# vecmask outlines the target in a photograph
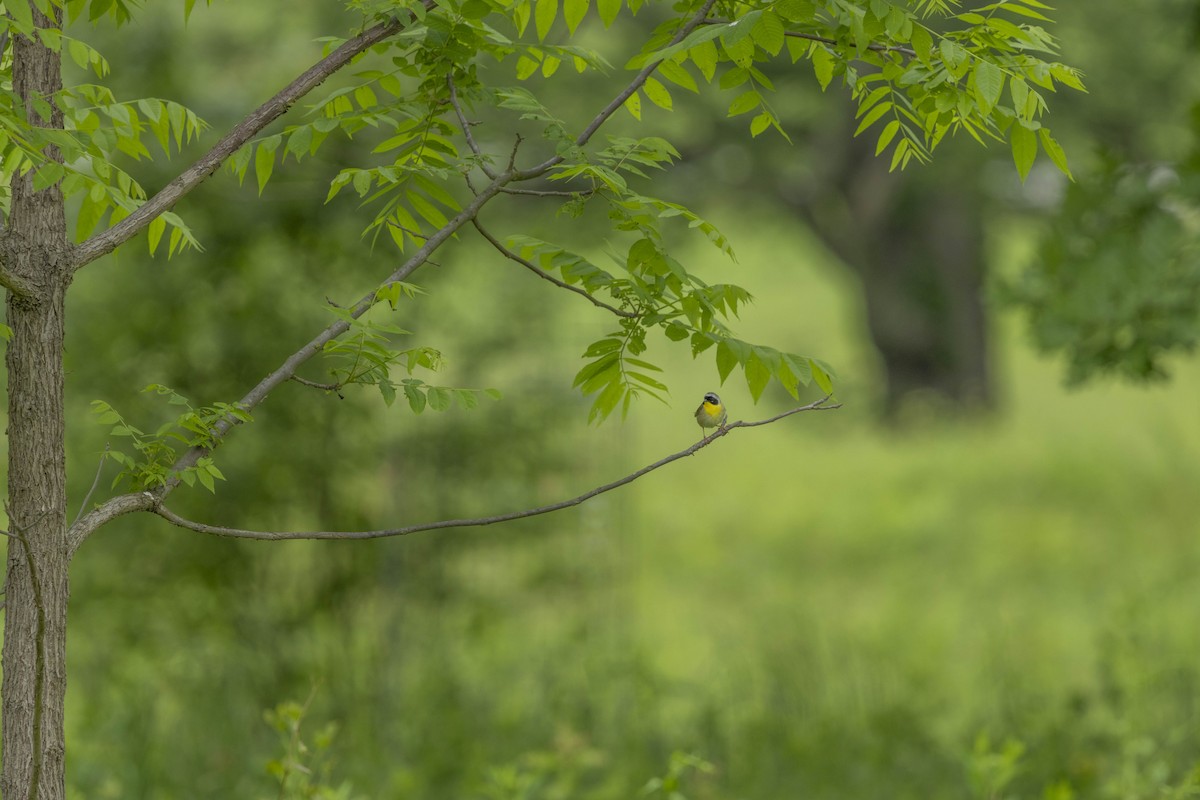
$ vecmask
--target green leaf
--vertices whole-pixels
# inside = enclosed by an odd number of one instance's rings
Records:
[[[32,33],[34,28],[31,8],[28,0],[9,0],[5,4],[6,9],[12,18],[14,27],[23,34],[28,35]]]
[[[881,132],[875,150],[875,155],[878,156],[890,143],[899,129],[900,123],[898,119],[893,119],[887,123]]]
[[[411,383],[406,380],[404,384],[404,393],[408,401],[413,412],[419,414],[423,411],[426,406],[426,397],[417,383]]]
[[[620,11],[622,3],[621,0],[597,0],[597,9],[602,21],[606,28],[611,26]]]
[[[1074,180],[1073,176],[1070,170],[1064,150],[1052,136],[1047,128],[1044,127],[1039,129],[1038,133],[1042,144],[1042,148],[1047,154],[1051,160],[1069,179]]]
[[[570,34],[574,35],[578,26],[585,17],[589,7],[590,0],[564,0],[563,13]]]
[[[166,222],[160,215],[150,222],[148,226],[148,234],[149,252],[153,255],[156,251],[163,234],[166,229]]]
[[[209,472],[201,470],[194,470],[194,473],[202,485],[211,492],[215,494],[215,482],[213,477]]]
[[[814,359],[809,358],[808,362],[811,373],[814,380],[823,392],[827,395],[832,395],[833,391],[832,379],[827,371]]]
[[[1037,142],[1037,136],[1034,131],[1024,126],[1019,121],[1011,127],[1010,138],[1014,161],[1022,183],[1026,179],[1031,169],[1036,157],[1038,147]]]
[[[977,60],[973,74],[975,95],[982,115],[987,116],[995,106],[999,99],[1003,89],[1004,81],[1004,74],[998,66],[987,60]]]
[[[463,408],[469,410],[478,407],[478,398],[477,394],[474,390],[458,389],[454,391],[459,403]]]
[[[737,357],[734,353],[727,340],[723,340],[717,345],[716,356],[716,363],[721,384],[723,385],[726,380],[738,363]]]
[[[732,101],[727,112],[727,116],[731,117],[739,115],[758,107],[761,103],[761,97],[756,90],[751,90],[740,95]]]
[[[649,77],[643,85],[642,89],[646,96],[656,105],[667,110],[672,110],[672,100],[669,92],[662,83],[653,77]]]
[[[714,76],[719,54],[714,42],[710,40],[703,40],[688,50],[688,54],[706,80],[711,83]]]
[[[427,397],[429,407],[435,411],[444,411],[448,409],[451,403],[451,393],[449,389],[444,387],[431,387],[428,391]]]
[[[751,123],[750,130],[752,137],[756,137],[764,131],[770,126],[772,120],[770,114],[764,112],[755,116]]]
[[[573,381],[572,386],[574,388],[582,385],[594,377],[610,371],[618,369],[619,357],[619,353],[613,352],[598,359],[588,364],[578,372]]]
[[[765,9],[752,30],[752,37],[755,43],[773,56],[778,54],[782,48],[785,40],[785,31],[784,26],[778,15],[769,8]]]
[[[677,85],[694,92],[699,92],[698,86],[691,74],[681,65],[673,61],[664,61],[659,66],[658,71],[664,77]]]
[[[624,103],[624,106],[635,119],[640,120],[641,118],[641,104],[639,95],[635,92],[628,97]]]
[[[828,87],[832,79],[837,61],[824,45],[818,44],[812,50],[811,60],[813,64],[814,72],[823,91]]]
[[[535,11],[535,25],[539,41],[544,41],[552,26],[556,17],[558,9],[558,0],[536,0]]]
[[[259,194],[261,194],[273,171],[276,151],[281,141],[281,136],[277,134],[261,141],[256,149],[254,161]]]
[[[918,59],[923,63],[929,64],[932,54],[932,37],[928,31],[922,26],[918,25],[914,27],[910,40],[913,49],[917,54]]]
[[[853,136],[857,136],[867,129],[885,114],[894,107],[890,100],[885,100],[876,105],[864,116]]]
[[[745,365],[745,375],[752,398],[757,403],[771,378],[771,371],[759,356],[757,349],[751,351],[750,356]]]

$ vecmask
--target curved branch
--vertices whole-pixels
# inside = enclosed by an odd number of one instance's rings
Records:
[[[111,498],[85,514],[70,526],[67,533],[69,553],[72,557],[75,552],[91,533],[116,518],[127,514],[152,509],[157,500],[149,491],[122,494]]]
[[[298,77],[233,128],[202,157],[126,218],[116,225],[91,237],[74,248],[75,270],[114,250],[137,234],[153,220],[214,173],[235,152],[272,122],[286,112],[296,101],[367,49],[401,30],[407,22],[396,17],[376,25],[347,41]],[[426,9],[435,6],[433,0],[425,0]]]
[[[445,520],[390,529],[363,531],[259,531],[204,524],[183,518],[161,504],[156,504],[151,510],[176,526],[197,532],[231,538],[266,540],[321,539],[344,540],[358,540],[401,536],[423,531],[483,526],[541,515],[579,505],[592,498],[626,485],[665,465],[694,454],[736,428],[748,428],[769,424],[802,411],[834,410],[842,404],[825,405],[828,396],[809,404],[792,409],[768,419],[751,422],[738,421],[719,429],[705,438],[685,449],[667,456],[637,471],[572,498],[536,508],[478,518]]]
[[[472,219],[472,223],[479,233],[499,252],[505,257],[525,267],[539,277],[561,288],[580,295],[596,306],[619,316],[627,318],[638,318],[638,314],[634,312],[617,308],[600,300],[581,288],[567,283],[558,279],[541,269],[531,262],[514,253],[506,247],[481,225],[477,219]]]

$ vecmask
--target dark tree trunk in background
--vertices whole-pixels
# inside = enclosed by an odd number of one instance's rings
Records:
[[[988,324],[983,301],[984,267],[983,195],[978,174],[982,156],[969,169],[956,171],[951,153],[938,152],[939,161],[929,166],[910,165],[907,171],[888,173],[889,155],[874,156],[875,138],[870,131],[851,141],[848,130],[831,131],[818,170],[816,187],[798,207],[814,231],[862,280],[869,334],[881,357],[886,379],[884,414],[892,419],[908,399],[926,397],[966,409],[989,409],[993,400],[989,369]]]
[[[2,717],[3,762],[0,793],[7,800],[62,800],[65,795],[64,705],[66,682],[65,655],[69,550],[66,535],[66,489],[64,419],[64,300],[71,273],[62,194],[56,186],[35,193],[31,173],[13,179],[11,212],[0,240],[0,260],[31,288],[26,296],[8,295],[7,322],[14,332],[5,353],[8,372],[8,524],[11,537],[8,542],[3,653]],[[61,111],[50,120],[38,120],[30,98],[52,96],[61,86],[60,57],[36,40],[14,37],[14,87],[34,124],[62,128]],[[59,27],[35,11],[35,22],[42,27]]]

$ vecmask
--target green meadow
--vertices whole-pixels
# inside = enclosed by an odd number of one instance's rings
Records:
[[[728,274],[757,296],[738,330],[748,339],[823,357],[838,369],[840,410],[805,414],[726,436],[694,455],[576,508],[512,524],[361,543],[239,543],[205,538],[139,520],[89,542],[76,568],[72,612],[69,781],[76,797],[304,797],[553,800],[571,798],[1163,798],[1199,794],[1200,560],[1195,501],[1200,479],[1199,370],[1183,361],[1163,386],[1063,388],[1059,366],[1029,351],[1019,318],[997,309],[995,367],[1002,400],[994,415],[963,418],[933,404],[913,404],[901,428],[881,428],[872,412],[878,371],[864,337],[854,282],[791,225],[750,223],[716,211],[740,255],[734,266],[700,245],[683,252],[706,275]],[[644,400],[627,418],[588,428],[585,401],[568,391],[576,355],[609,324],[582,304],[559,317],[541,344],[454,366],[455,347],[446,347],[452,378],[501,388],[502,402],[418,418],[369,398],[308,400],[373,420],[361,440],[326,442],[330,502],[404,520],[511,510],[573,496],[690,445],[699,437],[691,413],[703,391],[719,389],[734,419],[764,419],[792,402],[781,392],[754,406],[743,383],[717,387],[711,362],[665,344],[652,351],[672,389],[670,406]],[[498,293],[476,259],[450,257],[431,284],[423,334],[469,343],[514,323],[512,308],[555,291],[520,273]],[[196,495],[194,516],[215,521],[312,525],[301,514],[244,515],[245,496],[220,488],[214,501]],[[288,453],[231,448],[225,473],[267,475]],[[1012,272],[1029,249],[1018,225],[997,247]],[[291,770],[287,793],[278,789],[279,770]]]

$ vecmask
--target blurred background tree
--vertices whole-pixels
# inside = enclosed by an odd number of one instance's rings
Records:
[[[1197,695],[1194,501],[1200,433],[1189,396],[1198,374],[1182,364],[1175,393],[1063,395],[1053,389],[1057,369],[1025,355],[988,300],[987,280],[1044,268],[1031,254],[1109,199],[1103,178],[1144,163],[1181,165],[1195,134],[1183,112],[1195,96],[1194,3],[1162,0],[1132,13],[1126,3],[1099,1],[1060,10],[1065,57],[1089,75],[1089,96],[1057,99],[1079,189],[1037,169],[1021,189],[1007,149],[949,143],[936,164],[889,175],[866,139],[847,141],[853,111],[795,80],[777,98],[795,146],[718,121],[727,103],[706,93],[707,109],[665,118],[685,160],[661,194],[688,198],[702,214],[729,220],[745,281],[761,299],[751,331],[826,353],[842,370],[842,396],[858,408],[833,421],[749,440],[596,506],[495,530],[411,537],[395,542],[262,544],[208,540],[132,517],[90,542],[73,571],[69,784],[80,798],[274,795],[266,764],[280,753],[263,711],[316,692],[307,713],[314,730],[335,720],[331,773],[369,797],[608,798],[632,794],[683,749],[701,753],[717,770],[685,776],[687,797],[1034,797],[1183,796],[1194,788]],[[688,389],[599,437],[579,424],[587,413],[564,368],[596,332],[587,311],[510,312],[548,305],[538,280],[490,281],[496,255],[460,242],[439,268],[462,291],[413,306],[412,327],[445,351],[455,385],[498,386],[510,397],[538,398],[412,423],[364,397],[309,394],[306,402],[277,402],[251,436],[230,440],[220,503],[248,525],[365,527],[374,519],[468,514],[553,500],[694,436],[693,397],[712,387],[686,357],[662,356]],[[207,253],[151,262],[129,247],[101,273],[82,272],[68,347],[71,413],[149,382],[234,397],[323,318],[303,284],[327,285],[332,296],[359,290],[373,252],[347,198],[323,207],[325,188],[282,175],[256,200],[229,175],[187,201],[186,217],[205,234]],[[249,71],[271,87],[289,78],[289,55],[337,14],[311,3],[280,15],[263,3],[197,10],[185,37],[177,10],[161,3],[139,13],[154,35],[97,43],[114,61],[114,84],[136,76],[144,94],[189,98],[218,131],[262,97],[246,97]],[[938,425],[894,438],[872,433],[862,405],[874,399],[890,416],[929,393],[972,408],[1011,398],[993,427]],[[72,497],[85,494],[106,438],[101,427],[73,432]],[[82,359],[84,333],[107,342],[113,359]],[[722,389],[736,417],[749,416],[745,389]],[[205,513],[206,498],[190,498],[179,511]],[[1115,157],[1090,159],[1093,138]],[[1091,225],[1089,242],[1121,225]],[[303,222],[319,209],[320,232]]]

